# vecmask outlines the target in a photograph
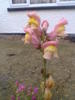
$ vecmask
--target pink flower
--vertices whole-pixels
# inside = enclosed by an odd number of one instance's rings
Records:
[[[63,18],[59,21],[58,25],[64,25],[68,24],[67,20],[64,18]]]
[[[26,32],[25,39],[25,43],[32,44],[35,48],[39,48],[40,44],[41,31],[39,28],[35,28],[27,27],[23,30]]]
[[[44,53],[43,57],[44,59],[51,60],[52,57],[56,57],[57,58],[58,57],[57,50],[58,40],[54,40],[56,41],[48,41],[43,44],[42,47],[44,49]]]
[[[60,25],[64,25],[68,24],[67,20],[64,18],[62,18],[59,22],[58,24]]]
[[[41,28],[39,27],[37,28],[32,28],[32,29],[34,33],[33,34],[37,36],[39,39],[41,37],[42,33]]]
[[[23,92],[25,89],[25,85],[23,84],[19,84],[18,88],[16,92],[17,93]]]
[[[47,35],[48,40],[55,40],[57,36],[56,32],[54,31],[53,31],[48,34]]]
[[[33,30],[28,26],[24,28],[25,34],[24,43],[30,44],[31,42],[32,37],[31,37],[33,33]]]
[[[25,34],[26,33],[29,33],[31,36],[33,33],[33,31],[31,27],[30,26],[26,26],[24,29]]]
[[[59,22],[55,27],[54,30],[57,34],[57,36],[64,36],[65,29],[65,25],[68,23],[66,19],[62,18]]]
[[[37,24],[39,27],[40,23],[40,18],[37,14],[36,12],[28,12],[27,14],[30,19],[34,19],[36,22],[37,20]],[[33,20],[32,22],[33,25]]]
[[[41,23],[43,24],[41,25],[43,30],[46,31],[47,31],[47,30],[49,26],[49,24],[47,20],[45,20]]]
[[[32,35],[32,42],[31,40],[32,45],[36,48],[39,48],[40,44],[40,40],[34,35]]]
[[[58,40],[57,39],[54,41],[48,41],[44,43],[43,42],[42,48],[45,48],[49,46],[50,45],[57,46],[58,44]]]

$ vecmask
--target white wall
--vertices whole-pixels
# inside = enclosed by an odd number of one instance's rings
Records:
[[[8,13],[7,9],[9,6],[9,0],[0,0],[0,33],[24,33],[23,29],[25,24],[26,24],[27,20],[26,11],[19,11],[13,12],[15,11],[9,12]],[[64,9],[60,10],[41,10],[36,12],[41,16],[41,19],[46,19],[48,20],[50,24],[50,29],[49,29],[50,31],[53,27],[59,20],[60,19],[63,17],[65,17],[68,21],[69,24],[68,24],[66,28],[68,33],[75,33],[75,9],[67,9],[63,10]]]

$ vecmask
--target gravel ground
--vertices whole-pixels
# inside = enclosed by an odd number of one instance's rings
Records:
[[[0,100],[10,100],[10,95],[11,95],[13,91],[13,87],[16,80],[23,81],[28,85],[32,84],[34,85],[38,85],[41,79],[41,75],[40,71],[42,67],[43,63],[42,62],[42,54],[37,50],[28,45],[24,45],[22,41],[21,40],[5,39],[0,39]],[[50,72],[53,76],[55,80],[57,88],[58,87],[59,87],[60,95],[62,91],[62,94],[67,98],[62,100],[75,100],[75,43],[71,42],[70,42],[67,40],[63,41],[62,39],[59,48],[59,59],[54,59],[50,62],[49,60],[47,63],[47,68],[48,72]]]

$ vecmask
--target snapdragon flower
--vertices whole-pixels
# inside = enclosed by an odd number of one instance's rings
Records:
[[[30,26],[37,27],[40,25],[40,18],[37,14],[36,12],[28,12],[27,17],[28,15],[29,19],[28,23]]]
[[[43,54],[44,59],[51,60],[52,57],[54,57],[58,58],[57,48],[58,42],[58,40],[54,40],[56,41],[48,41],[44,43],[43,42],[42,48],[44,48],[44,56]]]
[[[35,48],[39,48],[41,43],[41,37],[42,33],[40,27],[40,18],[35,12],[32,12],[28,13],[28,15],[29,19],[28,24],[24,29],[25,33],[26,33],[25,37],[24,42],[28,44],[32,44]]]
[[[26,45],[26,42],[28,44],[32,44],[35,48],[39,48],[40,44],[40,33],[41,35],[40,30],[36,29],[32,29],[31,27],[26,27],[24,30],[26,33],[24,41]]]
[[[58,48],[59,38],[57,37],[61,36],[59,37],[64,37],[65,35],[65,25],[68,23],[66,19],[64,18],[61,19],[55,26],[53,30],[49,33],[47,33],[47,32],[49,25],[48,21],[47,20],[43,20],[42,25],[41,22],[40,17],[34,12],[30,12],[27,14],[29,18],[28,23],[26,27],[24,29],[26,35],[25,36],[25,43],[31,44],[32,45],[37,49],[38,49],[42,52],[43,56],[44,68],[44,74],[42,75],[44,79],[40,86],[42,90],[43,93],[44,91],[44,100],[51,100],[52,95],[50,89],[54,87],[55,84],[53,79],[51,75],[47,78],[46,75],[47,75],[46,70],[46,60],[51,60],[53,58],[58,58],[58,53],[57,46]],[[32,91],[28,90],[28,95],[32,97],[32,100],[36,100],[37,95],[36,95],[38,91],[38,88],[34,88]],[[21,88],[18,88],[18,90],[20,89],[21,91]]]
[[[57,34],[57,36],[64,36],[65,30],[65,25],[69,24],[68,23],[66,19],[64,18],[62,18],[57,24],[55,27],[55,29],[54,29]]]

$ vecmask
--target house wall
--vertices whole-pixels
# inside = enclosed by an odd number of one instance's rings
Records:
[[[26,15],[27,11],[16,11],[8,12],[7,8],[11,5],[10,4],[9,0],[0,0],[0,33],[24,33],[24,32],[23,30],[28,18],[27,17]],[[61,9],[62,10],[57,9],[57,10],[55,9],[53,10],[38,10],[37,12],[41,17],[42,21],[43,19],[47,19],[49,21],[50,25],[50,27],[48,31],[52,31],[50,30],[54,28],[53,27],[59,20],[60,19],[63,17],[65,17],[68,21],[68,25],[66,27],[67,34],[68,33],[72,34],[75,33],[75,9],[63,9],[65,10]]]

